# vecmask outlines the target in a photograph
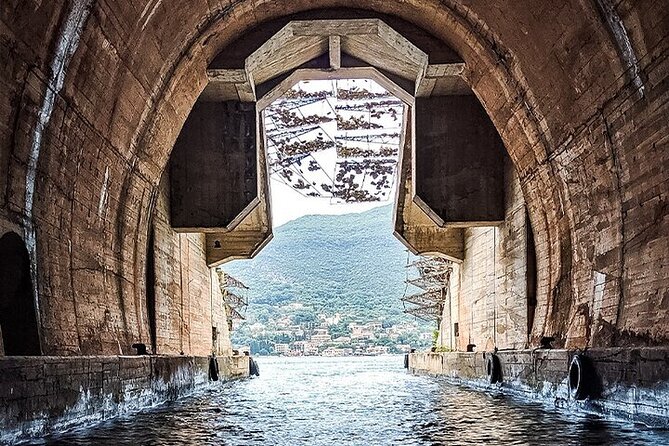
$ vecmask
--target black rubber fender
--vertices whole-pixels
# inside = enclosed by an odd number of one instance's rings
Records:
[[[259,368],[256,362],[253,358],[249,357],[249,375],[252,376],[259,376]]]
[[[214,381],[218,381],[219,379],[219,370],[218,363],[216,358],[217,357],[211,356],[209,360],[209,376],[210,380]]]
[[[569,368],[568,375],[568,385],[570,397],[575,400],[584,400],[594,395],[596,390],[595,388],[594,373],[589,358],[581,354],[577,354],[572,357]]]
[[[499,358],[496,354],[492,353],[488,353],[486,356],[486,372],[489,383],[494,384],[498,383],[502,381],[502,376],[501,363]]]

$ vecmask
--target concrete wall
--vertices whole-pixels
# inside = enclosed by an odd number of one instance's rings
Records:
[[[465,76],[495,126],[518,173],[536,237],[538,269],[538,303],[532,337],[554,336],[567,347],[666,345],[669,341],[669,209],[667,202],[669,83],[669,13],[660,1],[542,2],[541,8],[529,8],[522,2],[409,0],[404,2],[383,0],[296,0],[279,4],[273,0],[241,0],[234,2],[199,2],[182,9],[136,0],[61,2],[13,1],[3,3],[0,15],[0,231],[14,230],[26,239],[35,279],[44,354],[116,354],[146,336],[147,326],[142,307],[144,263],[150,215],[157,187],[181,127],[208,80],[205,69],[223,48],[263,22],[321,7],[368,8],[356,15],[392,14],[423,28],[457,53],[466,64]]]
[[[409,356],[409,368],[413,372],[447,376],[459,382],[482,388],[520,393],[527,398],[551,402],[558,406],[606,414],[648,423],[653,426],[669,427],[669,370],[666,366],[669,361],[669,349],[659,348],[624,349],[620,348],[600,349],[594,348],[585,352],[594,367],[595,396],[584,401],[575,401],[569,397],[567,378],[572,357],[583,352],[564,350],[519,350],[498,352],[502,374],[502,384],[489,384],[486,374],[485,353],[450,352],[446,353],[416,353]]]
[[[451,280],[451,291],[442,316],[440,346],[449,349],[465,351],[468,344],[475,344],[478,350],[491,350],[495,348],[525,348],[528,344],[527,258],[526,254],[527,236],[526,209],[518,177],[511,163],[507,162],[504,167],[504,192],[505,196],[504,221],[499,226],[466,228],[464,234],[464,261],[455,265]],[[458,324],[459,337],[454,334],[454,323]]]
[[[172,229],[169,214],[169,196],[168,183],[166,178],[160,185],[150,226],[154,232],[153,245],[146,248],[154,251],[154,278],[156,345],[152,350],[147,292],[150,285],[143,274],[139,282],[142,287],[131,306],[119,306],[119,302],[103,299],[98,302],[94,296],[107,290],[109,277],[103,275],[98,282],[93,271],[80,271],[77,278],[88,281],[86,292],[69,301],[52,302],[55,308],[49,307],[42,311],[58,311],[58,336],[50,336],[48,330],[43,337],[43,351],[48,354],[55,352],[63,354],[131,354],[136,352],[130,346],[135,343],[144,343],[153,351],[160,354],[208,355],[214,352],[219,355],[230,355],[232,351],[228,329],[227,318],[217,275],[206,263],[204,234],[179,234]],[[218,330],[215,347],[212,337],[213,326]]]
[[[493,124],[477,98],[472,95],[453,95],[415,99],[415,195],[446,224],[480,225],[493,224],[502,220],[504,213],[504,159],[506,155],[503,143]]]
[[[205,251],[205,235],[200,233],[194,234],[176,233],[170,223],[168,178],[164,178],[160,186],[152,223],[154,229],[155,249],[156,342],[156,353],[163,354],[210,355],[213,347],[217,355],[230,355],[232,350],[228,328],[227,317],[216,271],[207,267]],[[212,327],[216,327],[218,331],[215,347],[212,338]]]
[[[0,357],[0,443],[11,443],[20,438],[34,437],[76,426],[108,419],[123,414],[184,396],[210,383],[208,375],[209,358],[188,356],[170,357],[159,356],[105,357],[78,357]],[[248,376],[249,360],[247,356],[219,358],[219,370],[223,380]]]

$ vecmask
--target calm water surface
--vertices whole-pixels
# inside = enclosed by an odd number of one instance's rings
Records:
[[[432,377],[410,375],[402,367],[402,356],[387,357],[323,358],[259,358],[261,377],[221,385],[182,400],[126,417],[118,418],[90,428],[68,432],[36,443],[50,445],[316,445],[524,445],[669,445],[669,432],[648,429],[628,423],[617,422],[582,414],[568,414],[544,405],[497,394],[490,394],[462,388]]]

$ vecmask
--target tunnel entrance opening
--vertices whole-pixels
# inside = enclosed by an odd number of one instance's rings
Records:
[[[211,344],[210,327],[227,328],[209,312],[210,267],[225,258],[255,256],[269,235],[261,215],[244,212],[262,199],[252,186],[260,184],[253,130],[240,141],[224,141],[225,149],[244,156],[207,158],[191,153],[197,176],[185,177],[185,188],[208,176],[230,179],[222,198],[216,182],[205,184],[200,216],[184,212],[180,225],[170,226],[168,190],[156,187],[178,132],[198,96],[206,89],[212,102],[236,102],[235,106],[212,107],[202,113],[222,111],[231,117],[229,129],[257,130],[258,105],[264,94],[294,69],[320,69],[323,73],[364,63],[403,80],[423,127],[412,129],[424,144],[405,177],[409,223],[398,229],[423,252],[442,250],[461,262],[460,317],[442,321],[463,338],[480,326],[471,342],[488,349],[491,333],[495,349],[530,349],[515,341],[556,337],[560,349],[632,348],[668,344],[667,275],[666,139],[667,15],[651,2],[544,2],[542,13],[519,4],[490,8],[487,2],[373,1],[363,5],[368,11],[348,12],[362,2],[349,1],[239,2],[198,2],[176,14],[165,2],[153,1],[134,7],[123,2],[34,2],[34,7],[6,8],[2,21],[5,27],[3,109],[2,175],[0,200],[2,227],[25,231],[33,280],[37,327],[43,351],[51,355],[125,355],[131,342],[149,337],[142,293],[147,220],[157,197],[165,214],[157,238],[159,337],[162,353],[200,356]],[[437,180],[447,163],[432,161],[448,147],[438,130],[433,104],[446,106],[447,96],[471,96],[461,102],[478,101],[507,145],[520,186],[527,202],[536,231],[527,235],[504,228],[484,234],[475,226],[485,219],[523,223],[523,206],[490,209],[508,213],[458,218],[446,204],[450,195]],[[643,352],[619,358],[620,365],[633,368],[650,357]],[[482,178],[478,155],[468,160],[476,179]],[[515,366],[521,381],[542,377]],[[242,197],[222,213],[220,204],[230,196]],[[220,150],[221,137],[202,142]],[[340,16],[320,7],[342,7]],[[344,65],[346,52],[360,59]],[[225,59],[229,66],[211,65],[214,59]],[[429,207],[412,202],[417,194]],[[524,357],[536,365],[536,353]],[[368,20],[341,23],[350,17]]]
[[[294,199],[281,204],[281,195],[322,201],[324,208],[335,209],[344,205],[372,205],[395,195],[392,232],[414,255],[441,256],[450,262],[447,287],[422,289],[404,296],[418,306],[417,314],[435,313],[439,328],[434,347],[460,351],[477,343],[480,349],[528,347],[536,297],[536,267],[524,263],[533,256],[528,247],[525,198],[516,169],[488,112],[467,83],[467,70],[461,59],[418,29],[401,34],[379,19],[291,21],[273,36],[252,34],[222,51],[207,66],[208,81],[177,138],[170,162],[170,206],[172,226],[176,231],[205,233],[207,264],[213,268],[231,260],[254,258],[274,236],[272,229],[300,216]],[[373,92],[338,87],[336,83],[375,82],[385,89],[375,105],[346,104],[347,100],[371,99]],[[396,113],[379,113],[391,95],[396,104],[403,104],[401,117]],[[393,119],[398,131],[383,133],[383,114]],[[371,137],[355,131],[379,131]],[[469,337],[455,335],[454,325]],[[225,166],[230,175],[220,176],[221,166]],[[317,88],[318,82],[327,83],[329,88]],[[329,110],[318,114],[319,107]]]
[[[273,236],[271,229],[301,215],[292,199],[283,203],[277,197],[290,194],[322,203],[320,213],[341,213],[333,210],[344,205],[366,206],[381,202],[394,194],[393,233],[413,255],[446,260],[448,267],[437,285],[406,289],[401,297],[408,313],[436,321],[434,349],[463,350],[470,344],[478,344],[480,349],[528,347],[530,327],[534,324],[533,285],[526,283],[536,279],[535,268],[524,263],[529,259],[525,202],[517,172],[487,111],[466,82],[466,68],[461,59],[418,29],[401,34],[379,19],[291,21],[272,37],[252,35],[239,55],[231,47],[217,55],[207,68],[209,82],[196,105],[197,115],[214,122],[215,113],[200,111],[216,103],[239,110],[247,127],[243,144],[247,159],[236,172],[258,161],[258,189],[244,188],[247,197],[257,196],[259,202],[245,201],[257,213],[243,212],[225,228],[210,228],[206,240],[214,267],[241,256],[226,247],[243,241],[248,257],[253,258]],[[350,89],[354,82],[376,82],[386,93],[374,93],[374,88]],[[228,50],[245,61],[234,63],[224,57]],[[394,132],[385,131],[381,122],[393,118]],[[455,335],[455,323],[460,331],[469,333],[470,340]],[[375,99],[371,106],[346,102]],[[257,128],[256,140],[250,131],[251,123]],[[402,103],[402,114],[391,111]],[[252,239],[248,234],[254,229],[259,237]],[[249,109],[255,101],[256,115]]]
[[[8,356],[32,356],[41,354],[37,318],[31,278],[29,254],[21,237],[15,233],[10,232],[3,235],[0,239],[0,325],[4,350],[4,354]]]
[[[235,345],[249,345],[252,354],[277,354],[287,356],[345,356],[408,352],[410,346],[430,346],[434,324],[403,315],[402,297],[406,287],[406,249],[392,236],[392,200],[396,194],[400,152],[404,144],[408,105],[373,79],[340,77],[335,79],[301,79],[262,109],[261,119],[271,194],[271,206],[274,240],[251,261],[236,261],[225,265],[225,282],[235,286],[233,277],[243,280],[249,287],[250,304],[246,312],[246,322],[238,322],[232,336]],[[229,287],[233,301],[242,294]],[[417,259],[409,253],[411,263]],[[240,314],[233,308],[232,315]]]

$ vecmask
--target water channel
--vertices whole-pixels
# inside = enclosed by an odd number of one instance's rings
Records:
[[[218,385],[176,402],[162,405],[139,413],[114,419],[89,428],[69,431],[34,443],[44,445],[354,445],[615,445],[669,445],[669,432],[578,413],[566,413],[547,404],[526,401],[506,395],[471,390],[434,377],[412,375],[403,370],[401,356],[338,358],[311,357],[301,358],[259,358],[261,377]]]

